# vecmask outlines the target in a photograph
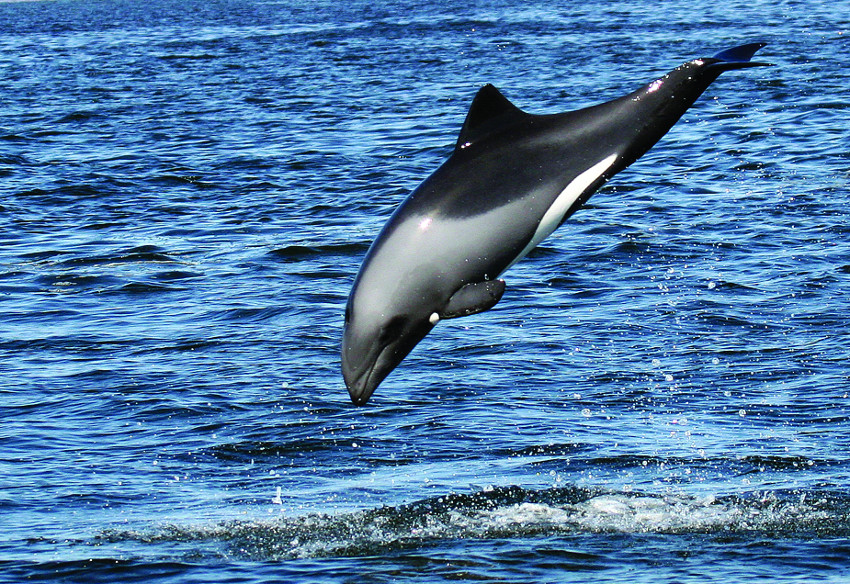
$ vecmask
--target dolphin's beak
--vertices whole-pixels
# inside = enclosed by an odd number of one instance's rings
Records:
[[[427,334],[434,326],[426,320],[420,323],[413,323],[402,330],[395,330],[393,335],[388,335],[386,326],[371,334],[360,331],[354,323],[347,324],[343,332],[342,349],[342,373],[352,401],[357,406],[365,405],[375,390],[388,375],[396,368],[407,355]]]
[[[377,366],[382,353],[387,349],[374,351],[369,347],[365,347],[363,343],[354,343],[346,333],[343,338],[342,351],[342,373],[352,401],[356,406],[362,406],[366,404],[372,394],[389,371],[381,375]]]

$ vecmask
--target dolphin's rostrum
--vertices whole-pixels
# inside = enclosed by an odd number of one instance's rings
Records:
[[[765,44],[757,43],[729,49],[710,58],[694,59],[629,95],[602,104],[562,114],[534,115],[521,111],[491,85],[483,86],[474,98],[451,156],[398,207],[369,249],[348,298],[342,344],[342,370],[352,401],[363,406],[378,386],[440,319],[459,317],[489,310],[501,299],[506,284],[498,277],[550,234],[612,176],[630,165],[654,145],[676,122],[712,82],[724,71],[766,65],[749,60]]]

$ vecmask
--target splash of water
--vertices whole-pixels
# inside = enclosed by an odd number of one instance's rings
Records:
[[[387,507],[336,515],[316,514],[262,521],[233,521],[210,525],[169,525],[148,531],[112,530],[103,532],[98,539],[108,541],[134,540],[147,543],[210,542],[224,545],[224,554],[259,559],[283,559],[332,556],[361,556],[429,546],[441,541],[463,539],[519,538],[580,533],[739,534],[755,532],[767,537],[786,537],[802,534],[833,535],[850,534],[850,507],[849,502],[823,498],[811,493],[771,493],[741,497],[698,497],[602,491],[573,487],[534,491],[516,487],[502,487],[469,494],[452,494],[394,507]]]

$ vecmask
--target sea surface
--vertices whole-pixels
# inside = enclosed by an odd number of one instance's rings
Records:
[[[50,0],[0,3],[0,582],[340,582],[847,582],[850,578],[850,112],[850,13],[835,2],[781,0],[556,2],[551,1]],[[621,96],[691,59],[756,40],[769,43],[757,57],[776,66],[725,73],[652,151],[614,179],[538,249],[507,273],[508,291],[493,311],[440,324],[384,383],[364,409],[351,405],[340,374],[339,351],[344,305],[359,263],[391,211],[448,156],[477,88],[492,82],[520,107],[535,114],[567,111]]]

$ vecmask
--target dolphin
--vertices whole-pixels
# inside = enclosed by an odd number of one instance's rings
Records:
[[[341,354],[343,376],[353,403],[364,406],[374,391],[439,321],[484,312],[500,301],[506,286],[500,275],[546,238],[612,176],[629,166],[659,141],[715,79],[725,71],[767,65],[750,59],[765,43],[753,43],[725,50],[711,57],[692,60],[628,95],[594,106],[559,114],[533,115],[520,110],[488,83],[474,97],[451,156],[395,210],[367,252],[346,304]]]

